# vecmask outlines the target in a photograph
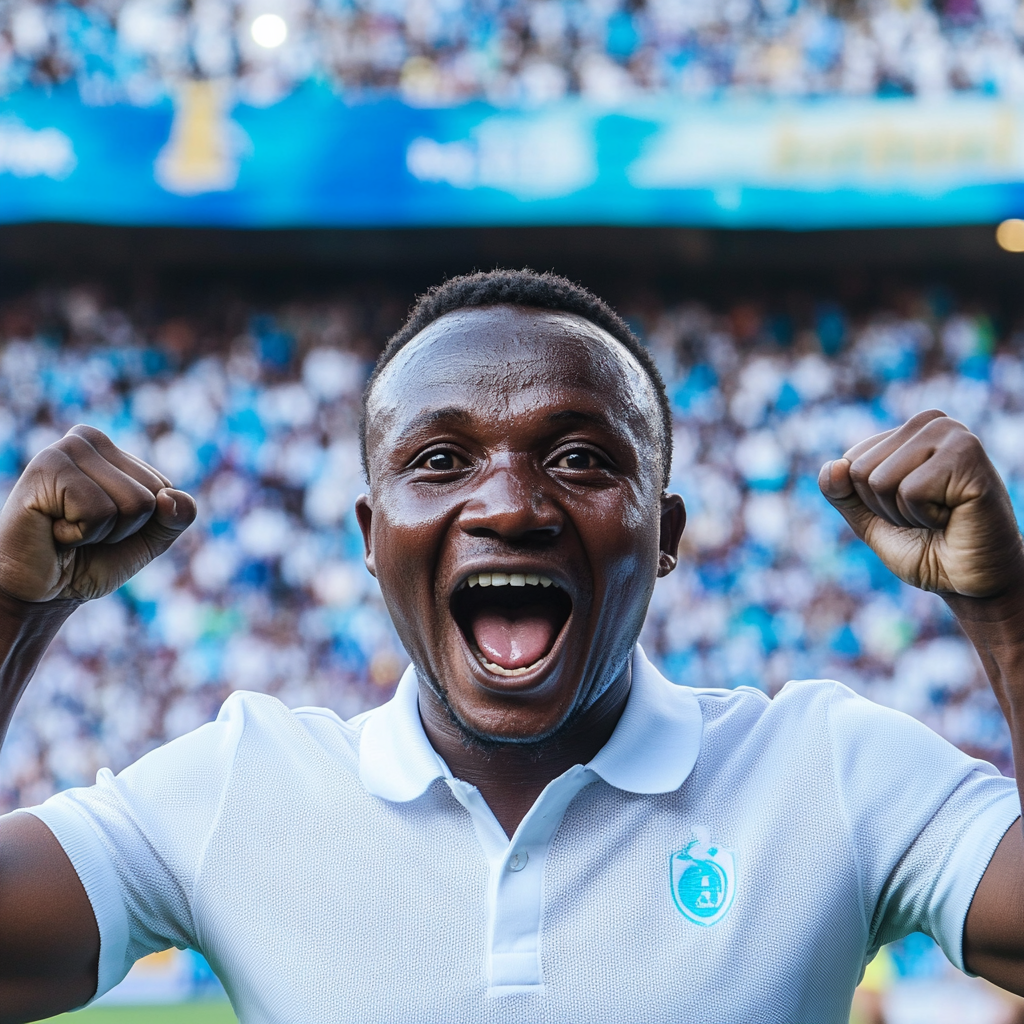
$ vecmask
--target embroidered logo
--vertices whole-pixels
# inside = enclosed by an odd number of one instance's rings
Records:
[[[673,899],[680,912],[693,923],[703,926],[712,926],[724,917],[731,907],[735,893],[735,858],[733,852],[711,844],[708,829],[696,826],[693,830],[694,838],[682,849],[670,855],[670,880]]]

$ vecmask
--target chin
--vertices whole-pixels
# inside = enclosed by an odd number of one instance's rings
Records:
[[[514,695],[504,690],[482,692],[477,682],[459,673],[454,687],[441,686],[431,681],[430,686],[450,721],[467,744],[489,750],[547,744],[571,728],[596,702],[609,687],[611,682],[584,695],[582,679],[567,687],[568,693],[534,694],[531,701],[522,692]]]
[[[449,716],[466,743],[488,750],[496,750],[509,747],[525,747],[545,744],[556,738],[569,727],[577,715],[574,711],[562,717],[554,724],[547,720],[538,721],[532,716],[516,716],[515,711],[498,716],[474,714],[467,715],[456,708],[447,695],[442,695],[442,701]],[[491,720],[496,717],[501,718],[500,722]]]

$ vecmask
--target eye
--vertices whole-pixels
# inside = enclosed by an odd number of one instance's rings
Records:
[[[431,452],[418,463],[418,467],[436,472],[450,472],[465,467],[465,461],[452,451],[444,450]]]
[[[558,458],[555,464],[556,468],[575,470],[584,470],[600,468],[606,464],[599,458],[596,453],[588,449],[575,449],[564,453]]]

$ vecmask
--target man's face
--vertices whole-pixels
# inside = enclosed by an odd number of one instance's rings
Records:
[[[372,492],[356,505],[366,542],[366,565],[377,578],[396,628],[420,675],[442,698],[467,733],[490,740],[522,742],[550,737],[573,713],[588,707],[622,674],[641,627],[656,577],[671,569],[684,518],[680,499],[661,497],[660,413],[653,387],[635,359],[605,331],[576,315],[510,306],[458,310],[429,325],[396,356],[377,380],[367,410],[367,440]]]

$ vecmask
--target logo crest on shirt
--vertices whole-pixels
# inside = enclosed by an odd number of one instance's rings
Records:
[[[698,826],[693,829],[694,838],[682,849],[670,855],[670,882],[673,899],[680,912],[690,921],[700,926],[711,926],[721,920],[731,908],[735,892],[735,857],[733,853],[712,843],[707,829]]]

